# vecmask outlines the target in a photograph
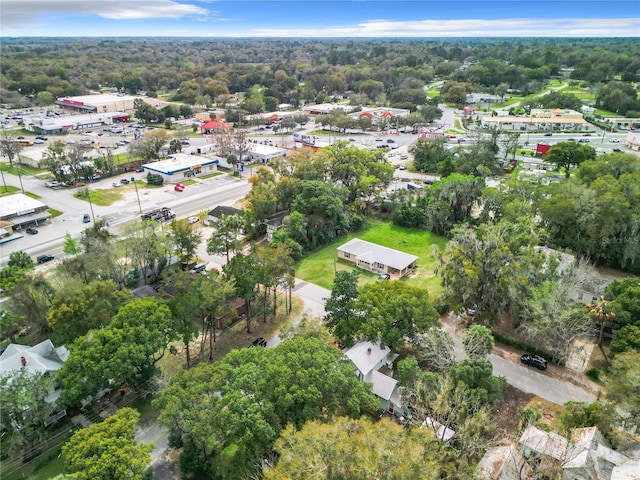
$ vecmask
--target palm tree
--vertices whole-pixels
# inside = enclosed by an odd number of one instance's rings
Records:
[[[606,322],[613,321],[616,316],[614,312],[607,311],[607,306],[609,302],[605,300],[603,296],[600,296],[599,301],[593,302],[589,305],[589,312],[590,316],[600,323],[600,328],[598,341],[598,345],[601,349],[602,339],[604,327]],[[605,356],[606,359],[606,353]]]

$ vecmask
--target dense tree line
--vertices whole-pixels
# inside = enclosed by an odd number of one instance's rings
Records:
[[[104,39],[67,40],[35,39],[8,39],[3,45],[0,95],[3,103],[25,103],[51,104],[56,97],[81,94],[107,87],[130,93],[146,92],[152,95],[169,92],[173,99],[189,105],[227,105],[231,95],[240,92],[250,92],[242,101],[243,110],[254,113],[267,110],[282,102],[294,104],[320,102],[337,95],[352,94],[356,104],[375,103],[414,109],[424,103],[423,85],[437,77],[449,80],[443,91],[453,103],[459,103],[471,89],[503,95],[511,88],[526,94],[539,90],[550,76],[558,75],[562,68],[571,69],[571,78],[592,85],[605,85],[612,80],[637,81],[640,68],[637,42],[627,39],[511,39],[439,40],[276,40],[266,41],[233,39],[217,40],[124,39],[119,41]],[[620,113],[637,110],[637,99],[631,98],[636,101],[611,110]],[[619,96],[613,100],[605,90],[598,102],[608,105],[610,99],[620,105]]]

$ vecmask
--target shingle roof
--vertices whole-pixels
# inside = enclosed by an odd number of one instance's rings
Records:
[[[417,260],[417,256],[412,255],[396,250],[382,246],[356,238],[353,239],[337,248],[337,250],[348,253],[355,256],[358,260],[370,263],[378,262],[399,270],[403,270]]]
[[[63,347],[56,349],[50,340],[46,340],[32,347],[15,344],[10,344],[0,357],[0,374],[7,374],[25,368],[28,372],[35,373],[43,373],[56,371],[60,369],[63,365],[67,355],[67,350]],[[26,360],[26,365],[22,366],[22,356]]]

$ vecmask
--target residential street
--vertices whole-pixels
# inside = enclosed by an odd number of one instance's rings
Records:
[[[569,401],[593,402],[597,399],[592,393],[567,381],[557,379],[552,377],[552,369],[544,373],[534,369],[504,358],[494,353],[489,358],[493,366],[493,373],[497,376],[504,376],[511,385],[527,393],[533,394],[559,405],[563,405]],[[294,293],[304,301],[305,311],[311,315],[324,315],[324,299],[330,295],[330,291],[316,285],[297,279]],[[454,340],[456,348],[456,355],[458,359],[463,359],[465,355],[463,350],[461,332],[455,329],[454,315],[450,315],[443,319],[443,329],[449,333]]]

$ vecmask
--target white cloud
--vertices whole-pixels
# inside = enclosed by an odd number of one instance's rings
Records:
[[[324,28],[274,29],[255,29],[244,34],[245,36],[284,37],[484,37],[500,36],[505,37],[606,37],[636,37],[640,35],[640,18],[574,19],[535,19],[517,18],[509,19],[421,20],[407,21],[369,20],[350,26],[337,26]]]
[[[210,13],[206,9],[193,5],[179,3],[171,0],[37,0],[1,0],[1,12],[3,28],[16,28],[38,24],[38,17],[47,14],[80,15],[94,15],[109,19],[120,20],[155,19],[162,18],[179,18],[192,15],[204,16]]]

